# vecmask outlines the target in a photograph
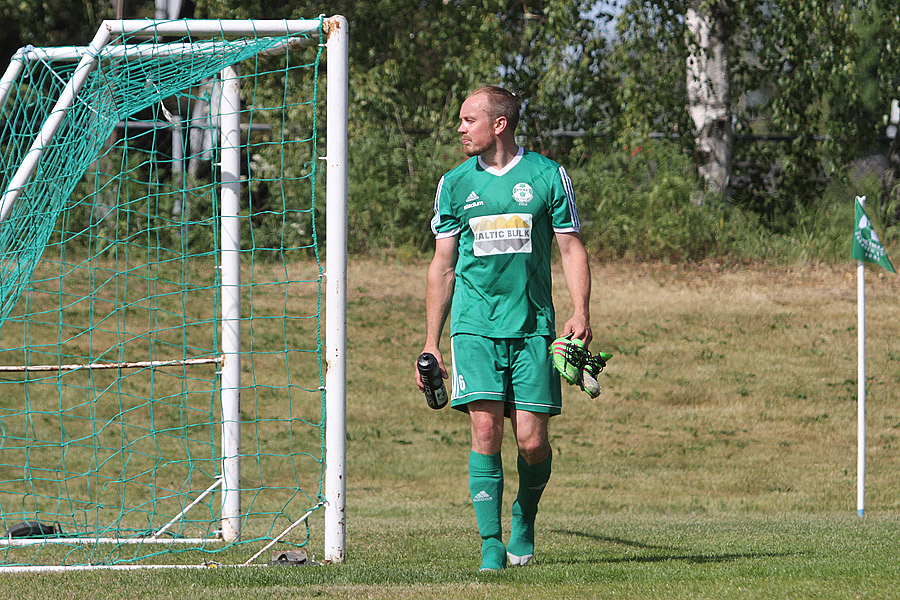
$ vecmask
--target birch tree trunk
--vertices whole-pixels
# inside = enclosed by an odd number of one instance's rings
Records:
[[[728,55],[729,30],[727,3],[722,0],[691,0],[686,15],[688,52],[687,65],[687,96],[688,112],[695,126],[696,161],[700,175],[705,180],[708,190],[717,194],[725,194],[731,175],[734,137],[731,119]]]

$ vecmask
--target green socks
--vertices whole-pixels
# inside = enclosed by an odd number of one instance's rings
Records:
[[[534,551],[534,526],[540,498],[551,474],[552,452],[544,461],[536,465],[530,465],[519,455],[517,465],[519,476],[519,485],[517,497],[512,508],[512,523],[510,540],[507,548],[509,561],[513,565],[525,565],[532,559]]]
[[[512,508],[512,526],[508,547],[502,543],[501,514],[504,479],[500,452],[493,455],[484,455],[471,451],[469,459],[469,485],[473,504],[482,541],[482,561],[481,570],[497,570],[505,567],[508,559],[511,565],[525,565],[532,559],[534,552],[534,527],[538,504],[551,473],[552,453],[542,462],[536,465],[530,465],[519,455],[517,463],[519,482],[518,494]]]
[[[492,455],[484,455],[471,451],[469,459],[469,485],[473,504],[482,541],[482,561],[481,570],[498,570],[505,567],[507,558],[506,549],[501,538],[501,516],[503,485],[503,471],[500,453]]]

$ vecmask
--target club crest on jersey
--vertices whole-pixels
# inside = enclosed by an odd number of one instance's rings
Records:
[[[533,198],[533,192],[531,186],[526,183],[518,183],[513,188],[512,196],[517,201],[520,206],[526,206]]]
[[[504,254],[523,253],[532,253],[532,229],[533,217],[529,214],[504,214],[469,218],[469,224],[474,237],[473,252],[476,257]]]

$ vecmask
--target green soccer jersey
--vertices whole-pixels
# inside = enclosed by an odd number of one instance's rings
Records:
[[[455,272],[456,280],[451,310],[451,335],[464,333],[496,338],[512,338],[555,334],[554,312],[552,303],[550,257],[554,233],[578,232],[580,228],[571,181],[562,166],[541,155],[520,148],[517,157],[502,170],[487,167],[479,157],[473,157],[444,175],[438,185],[432,229],[437,239],[458,236],[458,259]]]

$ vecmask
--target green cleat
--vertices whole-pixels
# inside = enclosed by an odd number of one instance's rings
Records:
[[[602,389],[596,378],[606,365],[612,354],[604,352],[593,355],[588,351],[584,349],[582,340],[578,339],[573,340],[568,337],[559,337],[551,344],[550,349],[554,366],[565,380],[571,385],[576,385],[586,392],[592,399],[600,395]]]
[[[584,354],[582,340],[578,339],[572,340],[566,337],[559,337],[551,344],[550,349],[553,359],[553,365],[570,385],[577,384],[579,371],[576,357]]]

